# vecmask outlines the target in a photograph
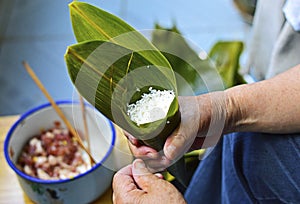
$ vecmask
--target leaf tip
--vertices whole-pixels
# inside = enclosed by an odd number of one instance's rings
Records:
[[[64,55],[66,55],[70,53],[70,46],[68,46]]]
[[[70,56],[72,52],[71,46],[68,46],[64,55],[64,59],[67,60]]]
[[[72,1],[72,2],[68,4],[69,8],[74,7],[76,6],[74,5],[78,2],[76,1]]]
[[[79,6],[86,3],[78,1],[72,1],[72,2],[68,4],[69,8],[72,10],[73,9],[77,9],[78,7]]]

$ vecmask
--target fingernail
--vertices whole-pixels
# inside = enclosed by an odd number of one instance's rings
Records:
[[[135,160],[133,164],[133,170],[132,170],[134,175],[144,175],[150,172],[147,171],[147,170],[146,166],[144,162],[142,160],[138,159],[139,160]]]
[[[159,178],[159,179],[163,179],[164,178],[162,174],[160,173],[155,173],[155,176]]]
[[[149,158],[154,159],[158,158],[157,157],[157,155],[151,152],[150,152],[146,154]]]
[[[141,160],[136,160],[134,163],[134,167],[138,169],[142,169],[146,168],[145,163]]]

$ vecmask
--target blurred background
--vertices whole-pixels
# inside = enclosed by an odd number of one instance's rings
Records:
[[[0,116],[7,115],[21,114],[30,109],[48,101],[28,75],[22,65],[22,61],[26,60],[31,66],[50,94],[56,100],[72,99],[75,90],[69,78],[64,60],[64,54],[68,45],[76,43],[72,30],[68,6],[71,0],[53,0],[49,1],[33,0],[0,0]],[[101,8],[118,16],[138,30],[153,29],[156,22],[165,27],[171,27],[175,24],[185,37],[205,51],[209,51],[213,44],[220,40],[240,40],[246,42],[251,32],[251,14],[253,10],[253,0],[215,0],[211,1],[201,0],[190,0],[186,1],[180,0],[154,0],[150,1],[140,0],[85,0],[89,3]],[[252,3],[247,7],[248,2]]]

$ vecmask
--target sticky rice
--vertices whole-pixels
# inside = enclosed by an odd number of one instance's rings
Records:
[[[150,87],[149,89],[149,93],[144,93],[141,98],[141,99],[127,106],[127,113],[131,120],[135,122],[138,126],[142,124],[153,122],[162,119],[166,117],[170,106],[175,97],[175,94],[173,90],[157,90]]]

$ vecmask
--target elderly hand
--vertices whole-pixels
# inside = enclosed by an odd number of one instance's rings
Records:
[[[179,126],[168,138],[165,143],[163,151],[159,153],[152,148],[141,144],[139,141],[129,134],[125,134],[130,141],[129,145],[131,150],[135,157],[143,159],[147,165],[153,172],[162,170],[166,168],[177,159],[181,157],[188,151],[207,147],[215,145],[221,136],[225,122],[225,116],[226,112],[225,103],[225,97],[224,92],[214,92],[216,93],[202,95],[194,97],[179,97],[179,101],[181,116],[181,122]],[[213,124],[214,128],[210,128]]]
[[[136,159],[131,166],[129,165],[123,168],[116,173],[113,180],[113,202],[117,204],[128,203],[141,203],[145,204],[150,203],[177,203],[179,204],[186,203],[182,195],[172,184],[153,174],[147,169],[144,162],[140,159]],[[157,200],[157,202],[154,201]]]

